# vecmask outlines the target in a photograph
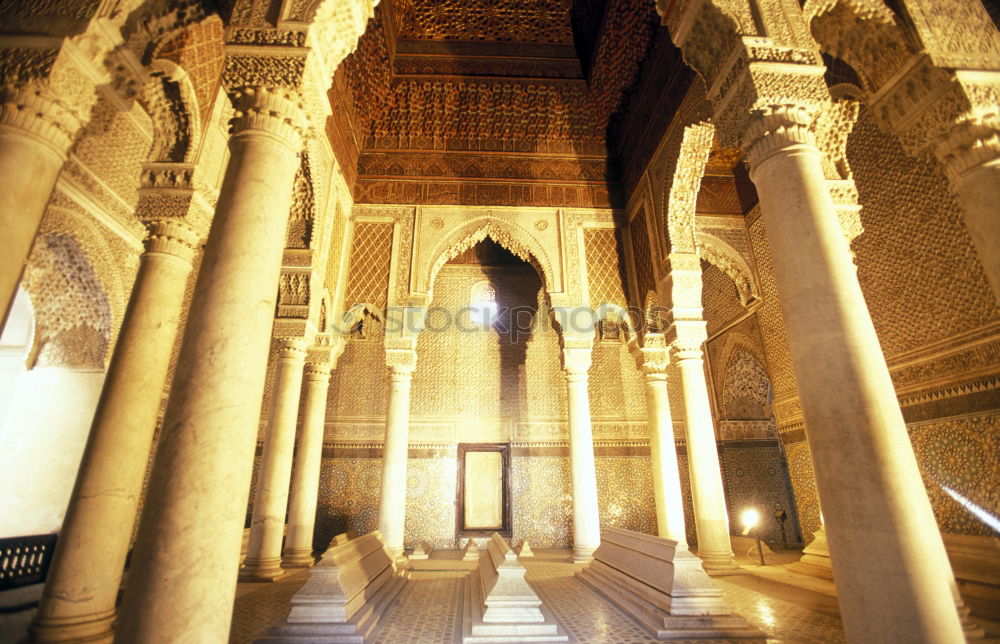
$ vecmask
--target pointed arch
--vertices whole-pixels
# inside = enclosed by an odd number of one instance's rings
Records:
[[[139,100],[151,118],[154,130],[153,144],[147,159],[152,162],[191,162],[200,148],[203,129],[201,121],[201,110],[192,80],[184,69],[169,60],[156,59],[147,67],[149,79],[142,89]]]
[[[492,239],[509,251],[532,265],[542,279],[545,290],[551,292],[556,289],[551,261],[539,240],[527,230],[516,223],[490,215],[484,215],[468,221],[457,227],[443,237],[427,255],[423,266],[418,267],[415,291],[430,294],[437,274],[446,262],[488,237]]]
[[[697,249],[701,258],[718,268],[734,282],[742,304],[744,308],[761,299],[760,291],[749,264],[741,254],[728,243],[710,233],[698,230],[696,238]]]

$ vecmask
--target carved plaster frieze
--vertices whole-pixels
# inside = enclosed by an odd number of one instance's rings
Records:
[[[189,163],[147,163],[142,166],[135,217],[143,222],[177,220],[188,226],[202,239],[206,238],[212,217],[214,213],[205,200],[199,197],[194,178],[197,173],[196,167]]]

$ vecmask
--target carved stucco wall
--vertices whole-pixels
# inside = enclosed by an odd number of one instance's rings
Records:
[[[1000,314],[975,253],[957,200],[948,190],[947,181],[936,164],[906,156],[896,138],[879,132],[869,110],[863,108],[853,132],[848,139],[847,154],[858,189],[864,233],[851,245],[857,257],[858,276],[884,352],[890,361],[899,354],[999,320]]]
[[[703,282],[702,297],[705,319],[708,325],[707,330],[709,337],[713,336],[717,333],[726,325],[745,313],[746,309],[741,304],[738,292],[732,280],[714,265],[702,260],[702,276]]]
[[[540,276],[526,262],[518,266],[494,267],[451,264],[442,267],[434,284],[432,306],[444,311],[432,314],[417,344],[417,368],[413,377],[406,542],[427,540],[439,547],[455,547],[455,499],[457,480],[457,442],[513,442],[511,473],[514,541],[526,539],[536,547],[567,546],[571,543],[571,505],[567,440],[565,379],[562,372],[558,333],[545,315],[533,315],[536,325],[530,337],[515,342],[493,329],[466,332],[445,323],[448,317],[469,304],[473,285],[486,280],[496,290],[498,307],[523,307],[536,310],[544,298]],[[363,339],[350,339],[331,379],[327,424],[327,447],[320,493],[318,541],[346,529],[360,534],[376,527],[387,388],[382,326],[367,316]],[[650,532],[656,531],[642,379],[623,342],[596,342],[591,372],[591,398],[602,523]],[[389,282],[387,273],[379,268],[377,285],[367,270],[351,267],[348,274],[364,276],[365,298],[384,291]],[[386,231],[355,226],[355,249],[367,245],[357,235],[384,235]],[[471,326],[466,312],[461,321],[466,328]]]
[[[988,529],[941,488],[944,484],[991,512],[997,512],[996,481],[1000,480],[1000,468],[995,459],[979,455],[995,453],[1000,365],[1000,316],[965,228],[962,213],[939,168],[931,162],[906,156],[895,138],[878,131],[869,112],[862,108],[856,127],[847,142],[847,154],[860,197],[863,232],[853,243],[859,280],[892,376],[932,505],[942,531],[964,534],[986,534]],[[762,218],[757,206],[748,215],[751,244],[764,299],[756,311],[776,398],[775,411],[787,454],[789,470],[806,541],[819,525],[819,509],[814,474],[803,430],[801,411]]]

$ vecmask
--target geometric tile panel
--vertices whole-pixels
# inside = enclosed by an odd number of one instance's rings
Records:
[[[910,437],[922,476],[939,526],[942,531],[953,534],[995,536],[989,527],[945,491],[947,487],[994,516],[1000,515],[1000,420],[1000,414],[993,413],[921,424],[910,428]]]
[[[653,259],[646,224],[645,208],[641,208],[629,225],[636,276],[636,290],[640,299],[640,305],[644,305],[647,293],[651,291],[656,292],[656,283],[653,265]]]
[[[759,446],[746,447],[723,444],[720,453],[731,532],[735,533],[742,529],[739,519],[741,512],[750,506],[760,511],[761,519],[760,526],[761,538],[769,544],[782,545],[781,524],[774,519],[774,513],[778,510],[784,510],[787,516],[784,526],[784,533],[790,546],[801,542],[794,502],[784,457],[777,444],[772,443]]]
[[[625,279],[624,263],[620,261],[619,246],[619,229],[599,228],[584,229],[586,264],[591,306],[595,308],[604,303],[616,304],[623,307],[627,305]]]
[[[382,223],[360,222],[355,224],[345,302],[346,308],[362,303],[373,305],[376,311],[381,311],[386,305],[389,272],[392,249],[393,223]]]

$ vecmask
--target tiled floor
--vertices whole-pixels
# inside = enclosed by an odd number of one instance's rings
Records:
[[[767,634],[773,642],[815,643],[845,641],[835,600],[806,590],[792,589],[775,582],[747,575],[716,578],[734,610]],[[529,581],[575,642],[626,644],[655,641],[645,629],[572,576],[579,568],[568,562],[568,551],[540,552],[535,561],[525,560]],[[388,644],[451,644],[456,641],[461,625],[462,580],[469,571],[444,569],[450,565],[442,559],[454,553],[441,552],[430,562],[422,562],[424,569],[413,571],[411,578],[374,633],[373,641]],[[235,606],[231,643],[249,642],[267,628],[282,623],[288,611],[290,598],[306,579],[306,573],[298,573],[274,584],[241,584]]]

